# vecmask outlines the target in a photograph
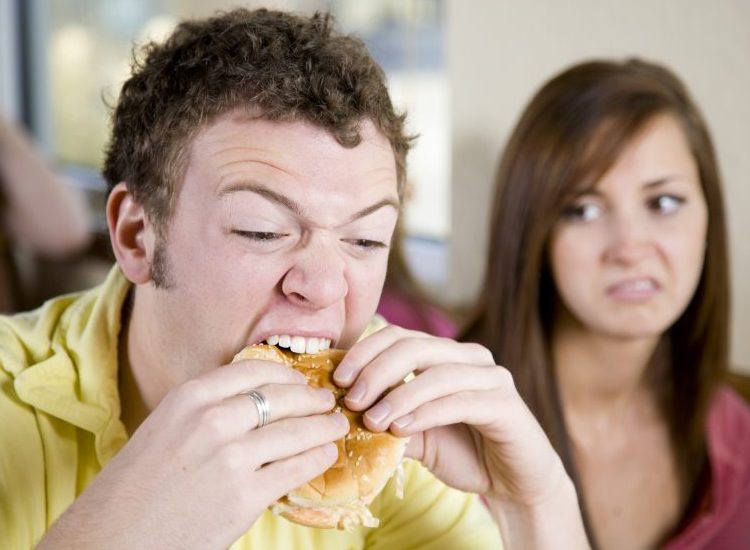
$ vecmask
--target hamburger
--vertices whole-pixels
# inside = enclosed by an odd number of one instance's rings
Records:
[[[335,464],[318,477],[292,491],[270,506],[273,513],[278,514],[293,522],[312,527],[325,528],[351,529],[360,524],[369,527],[377,527],[380,521],[372,515],[368,506],[382,490],[389,479],[399,470],[404,453],[407,439],[397,437],[387,432],[375,433],[367,429],[362,422],[362,414],[349,410],[344,404],[345,389],[340,388],[333,382],[332,373],[345,354],[343,350],[327,349],[315,354],[296,353],[265,344],[248,346],[235,356],[234,361],[252,359],[271,360],[291,366],[305,376],[309,385],[319,388],[326,388],[332,391],[336,400],[334,411],[342,412],[349,420],[350,429],[347,435],[336,442],[338,449],[338,458]]]

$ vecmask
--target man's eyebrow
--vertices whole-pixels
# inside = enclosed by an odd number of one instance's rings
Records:
[[[219,192],[219,196],[222,197],[232,193],[243,191],[252,192],[261,196],[272,202],[279,204],[299,216],[303,216],[302,208],[298,203],[283,195],[275,192],[260,184],[255,182],[240,182],[228,186],[224,188]],[[380,209],[387,206],[392,206],[397,212],[400,207],[398,199],[388,197],[355,213],[346,223],[350,223],[367,216]]]
[[[279,204],[299,216],[302,216],[302,209],[299,204],[288,197],[275,192],[260,184],[255,182],[240,182],[228,186],[222,189],[219,193],[220,197],[233,193],[243,191],[252,192],[261,196],[272,202]]]
[[[386,198],[355,213],[349,220],[348,223],[350,223],[367,216],[380,209],[387,206],[391,206],[398,212],[400,207],[399,202],[392,198]]]

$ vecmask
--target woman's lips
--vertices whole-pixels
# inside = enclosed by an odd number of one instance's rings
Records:
[[[634,278],[621,281],[608,286],[606,289],[606,295],[617,300],[632,301],[642,301],[652,298],[660,292],[661,287],[655,279],[648,277],[643,278]]]

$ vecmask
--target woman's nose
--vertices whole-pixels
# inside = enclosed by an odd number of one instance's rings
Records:
[[[653,249],[653,236],[647,222],[636,215],[630,214],[620,214],[613,217],[608,229],[608,242],[604,257],[609,261],[622,264],[631,264],[636,263],[650,254]]]
[[[282,291],[287,298],[298,305],[313,309],[324,309],[344,299],[348,292],[348,285],[346,277],[346,263],[340,251],[336,249],[336,245],[321,237],[311,239],[301,247],[297,254],[294,264],[284,277],[282,284]]]

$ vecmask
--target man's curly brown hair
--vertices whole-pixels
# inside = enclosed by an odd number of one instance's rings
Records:
[[[368,119],[390,141],[395,156],[399,195],[405,184],[406,156],[413,137],[405,135],[405,114],[396,114],[388,92],[384,73],[358,38],[336,32],[332,15],[317,13],[310,17],[263,9],[253,10],[237,9],[206,19],[181,22],[164,44],[150,43],[143,47],[142,61],[134,57],[131,77],[124,84],[112,117],[112,137],[107,149],[103,173],[110,191],[118,182],[124,181],[137,202],[141,203],[158,229],[163,230],[173,211],[178,187],[187,165],[189,146],[196,133],[224,113],[241,108],[258,113],[261,118],[278,121],[306,121],[329,131],[342,146],[354,147],[361,141],[359,126]]]

